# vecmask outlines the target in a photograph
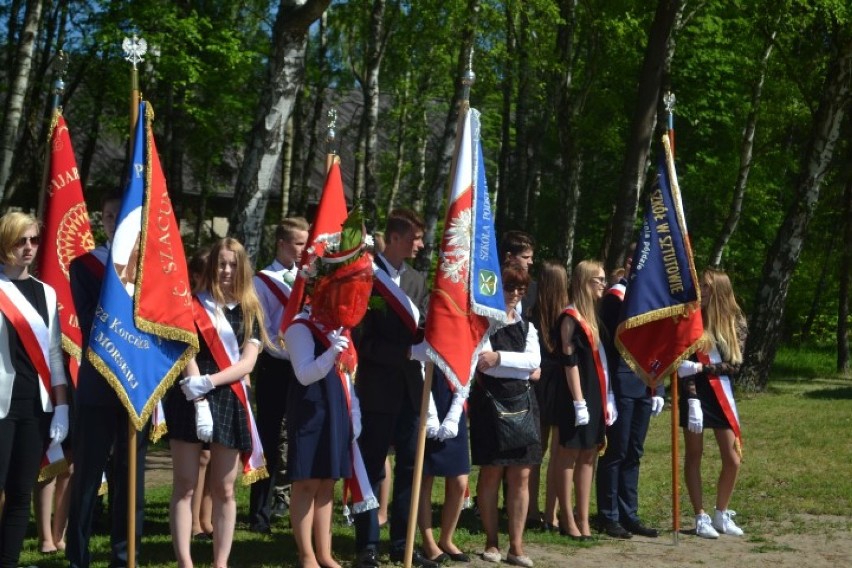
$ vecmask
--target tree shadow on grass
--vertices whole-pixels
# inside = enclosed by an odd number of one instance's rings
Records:
[[[852,400],[852,387],[840,387],[836,388],[829,388],[805,392],[803,395],[806,398],[821,400]]]

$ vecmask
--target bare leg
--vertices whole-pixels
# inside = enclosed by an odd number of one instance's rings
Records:
[[[684,462],[684,472],[687,489],[694,512],[697,515],[705,512],[703,506],[701,467],[703,448],[703,433],[694,433],[684,428],[685,451]]]
[[[385,466],[385,476],[380,485],[379,496],[379,502],[378,521],[380,527],[386,525],[388,518],[388,506],[390,498],[392,479],[392,471],[390,459],[386,457],[384,468]]]
[[[434,476],[424,476],[422,480],[418,511],[418,524],[422,537],[422,544],[423,552],[427,558],[436,558],[441,552],[434,538],[432,526],[432,501],[431,499]],[[445,502],[445,509],[447,505]]]
[[[73,464],[69,461],[70,465],[69,470],[59,475],[56,480],[56,485],[54,501],[54,514],[52,524],[52,531],[54,543],[58,551],[64,551],[66,546],[64,539],[67,526],[70,503],[70,483],[73,472]]]
[[[477,487],[477,498],[481,521],[486,535],[485,552],[499,552],[498,527],[498,493],[502,480],[504,468],[500,466],[481,466]]]
[[[444,507],[442,511],[441,526],[441,533],[438,548],[442,551],[452,554],[457,554],[461,552],[453,542],[453,538],[464,502],[464,496],[468,481],[468,475],[462,475],[458,476],[445,478],[445,492]]]
[[[206,532],[202,526],[201,519],[201,508],[204,495],[205,484],[207,477],[207,469],[210,459],[210,450],[202,450],[199,459],[199,469],[198,480],[192,498],[192,533],[195,535]]]
[[[560,450],[558,430],[554,427],[548,433],[550,437],[550,457],[547,469],[544,521],[554,527],[559,525],[557,517],[557,498],[559,478],[558,468],[559,464],[559,454]]]
[[[320,482],[314,505],[313,531],[317,562],[326,568],[341,568],[334,558],[332,551],[332,528],[334,479],[324,479]]]
[[[234,486],[237,478],[239,461],[239,454],[237,450],[214,443],[211,446],[211,457],[208,471],[211,478],[211,490],[213,501],[213,526],[214,530],[213,551],[213,568],[227,568],[228,560],[232,546],[236,520],[236,503]],[[196,471],[198,468],[198,461],[196,461]]]
[[[574,479],[574,471],[579,457],[580,449],[566,448],[559,445],[556,453],[558,462],[555,475],[556,489],[559,505],[559,527],[569,535],[576,537],[582,535],[574,519],[572,503],[572,491]]]
[[[38,537],[40,542],[40,551],[43,553],[52,553],[58,550],[53,540],[52,521],[52,510],[56,484],[56,478],[54,477],[38,484],[37,489],[34,493],[34,507]]]
[[[214,530],[212,515],[212,503],[211,480],[209,475],[206,475],[200,507],[199,514],[199,521],[202,531],[208,534],[212,534]]]
[[[740,456],[737,454],[735,444],[735,436],[732,430],[726,429],[714,429],[717,442],[719,446],[721,456],[722,464],[717,486],[716,509],[722,511],[727,510],[736,482],[741,463]]]
[[[582,536],[591,536],[589,521],[590,498],[594,473],[594,466],[597,449],[580,450],[574,472],[574,479],[576,495],[577,511],[577,517],[575,520]]]
[[[318,568],[318,563],[312,546],[311,534],[314,528],[314,518],[315,514],[314,507],[322,480],[316,479],[294,481],[291,486],[290,516],[293,534],[297,546],[299,558],[299,565],[303,568]]]
[[[508,492],[506,496],[508,517],[508,528],[510,543],[509,552],[516,556],[524,556],[523,537],[529,501],[529,484],[530,466],[526,465],[510,466],[506,467],[508,482]]]
[[[190,551],[190,543],[192,531],[192,514],[191,505],[193,492],[197,482],[199,457],[202,445],[173,439],[170,442],[173,471],[173,489],[170,504],[170,530],[172,538],[172,542],[179,568],[192,568],[193,564]]]

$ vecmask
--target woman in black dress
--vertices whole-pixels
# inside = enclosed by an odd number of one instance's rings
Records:
[[[469,562],[470,558],[455,545],[453,538],[464,502],[470,470],[470,457],[468,449],[468,429],[464,406],[466,399],[462,393],[452,389],[443,373],[435,366],[427,421],[427,439],[425,449],[423,475],[418,512],[418,526],[421,532],[423,553],[427,558],[439,564],[448,559],[459,562]],[[435,477],[445,477],[440,537],[436,542],[432,528],[432,488]],[[416,353],[412,348],[412,358],[426,360],[425,353]]]
[[[262,451],[256,437],[245,385],[263,344],[267,343],[259,301],[253,289],[251,263],[242,245],[235,239],[223,238],[212,247],[205,270],[193,300],[193,311],[199,334],[200,351],[184,370],[185,379],[169,391],[165,405],[173,466],[173,490],[170,507],[170,523],[173,545],[180,568],[191,568],[190,542],[192,535],[192,496],[197,483],[202,442],[210,442],[209,472],[213,501],[213,568],[227,568],[236,522],[235,482],[239,472],[241,455],[249,465],[242,468],[249,478],[262,476]],[[249,466],[258,468],[248,472]]]
[[[529,502],[529,475],[532,466],[541,462],[542,452],[540,441],[538,404],[528,381],[540,378],[540,351],[536,327],[521,318],[515,308],[525,292],[530,280],[529,272],[511,265],[503,268],[502,275],[508,325],[491,335],[478,359],[475,381],[470,394],[470,429],[472,464],[481,466],[477,487],[478,505],[487,542],[482,557],[486,561],[498,563],[502,560],[498,538],[498,493],[504,475],[507,481],[506,506],[508,514],[510,544],[506,559],[509,564],[531,567],[534,562],[524,553],[523,535]],[[506,404],[519,398],[526,400],[526,411],[533,414],[537,439],[526,446],[500,451],[495,433],[497,429],[497,415],[493,400]]]
[[[0,568],[13,568],[17,565],[29,518],[31,494],[37,478],[42,457],[49,441],[56,448],[67,436],[69,425],[67,398],[67,382],[64,369],[56,293],[51,287],[32,277],[29,270],[39,246],[38,224],[32,216],[13,211],[0,218],[0,350],[0,489],[4,496],[0,519]]]
[[[744,531],[732,520],[736,513],[728,508],[737,478],[741,462],[740,426],[731,381],[739,372],[747,331],[744,314],[736,301],[728,275],[720,270],[708,269],[701,275],[700,286],[704,331],[698,351],[692,359],[683,363],[678,372],[682,382],[679,401],[680,421],[685,440],[685,475],[687,488],[696,518],[696,535],[705,538],[718,538],[719,534],[742,536]],[[712,428],[720,451],[722,466],[717,485],[716,506],[712,520],[703,507],[701,468],[703,449],[703,429]]]
[[[546,476],[545,507],[543,515],[538,507],[538,500],[540,480],[540,465],[533,466],[530,482],[530,511],[527,521],[540,522],[545,530],[553,530],[558,527],[556,507],[556,471],[557,460],[552,457],[558,452],[558,440],[556,398],[559,385],[565,381],[562,360],[558,321],[562,312],[568,304],[568,276],[563,263],[553,260],[547,260],[542,263],[539,273],[536,302],[532,310],[531,319],[536,328],[540,330],[539,339],[541,354],[541,379],[532,383],[540,409],[542,447],[544,452],[551,448],[551,458],[548,464]]]
[[[594,261],[582,261],[575,268],[571,278],[570,297],[572,301],[559,320],[559,325],[565,377],[557,397],[560,446],[557,457],[557,482],[559,501],[560,533],[576,539],[590,539],[589,510],[595,458],[604,441],[605,426],[614,423],[616,416],[614,401],[608,382],[607,359],[600,336],[603,326],[598,323],[597,306],[607,285],[602,263]],[[576,491],[576,518],[572,511],[572,483]]]

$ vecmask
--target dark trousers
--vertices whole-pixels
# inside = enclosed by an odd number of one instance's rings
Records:
[[[32,492],[38,476],[41,460],[46,444],[52,414],[42,411],[40,399],[12,400],[7,416],[0,420],[0,489],[5,495],[5,500],[0,517],[0,568],[16,568],[26,532],[29,518]]]
[[[598,462],[596,483],[598,510],[600,516],[608,520],[626,523],[638,523],[638,488],[640,461],[644,451],[644,444],[648,429],[651,415],[651,397],[638,398],[616,397],[618,417],[615,423],[607,429],[607,450]]]
[[[384,466],[391,444],[395,450],[395,459],[392,498],[390,506],[390,530],[391,552],[404,552],[411,497],[418,421],[418,416],[406,396],[399,414],[368,412],[362,412],[362,431],[358,441],[373,492],[378,498],[380,485],[385,476]],[[356,549],[359,552],[369,547],[378,549],[379,539],[378,508],[355,515]]]
[[[280,447],[283,436],[286,444],[286,411],[287,394],[291,381],[296,380],[292,366],[289,361],[275,358],[263,352],[258,359],[254,387],[256,407],[256,424],[266,460],[266,466],[270,477],[255,482],[251,485],[249,511],[249,521],[251,525],[266,526],[270,524],[271,507],[276,484],[282,481],[276,476],[282,459],[286,462],[286,446],[282,456]]]
[[[69,561],[69,568],[88,568],[91,561],[89,543],[92,531],[92,520],[104,471],[112,452],[113,471],[109,477],[111,485],[111,553],[110,568],[122,568],[127,566],[128,531],[127,515],[128,493],[128,412],[116,402],[115,406],[103,406],[77,405],[74,427],[74,471],[70,504],[66,554]],[[135,523],[137,564],[143,531],[144,509],[144,476],[150,421],[145,428],[136,434],[136,516]]]

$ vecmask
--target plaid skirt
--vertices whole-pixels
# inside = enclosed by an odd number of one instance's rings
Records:
[[[212,442],[244,452],[252,451],[252,443],[248,420],[248,414],[229,385],[217,387],[206,395],[213,419],[213,435]],[[196,434],[194,403],[186,399],[177,383],[169,391],[164,400],[166,420],[169,438],[192,443],[201,443]]]

